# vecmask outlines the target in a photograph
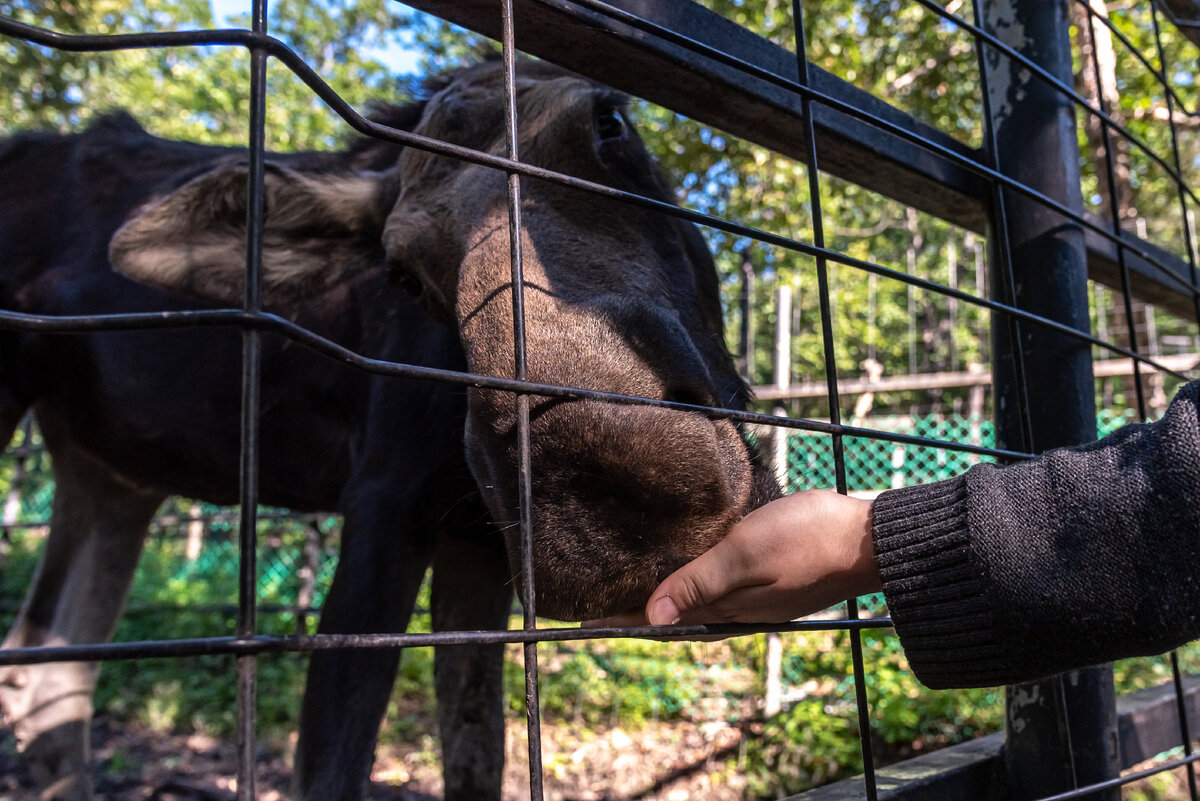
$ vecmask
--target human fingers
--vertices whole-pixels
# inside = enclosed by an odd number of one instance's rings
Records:
[[[645,607],[645,618],[653,625],[667,625],[692,622],[727,622],[731,620],[723,608],[723,602],[730,594],[755,583],[754,564],[746,550],[744,538],[731,534],[709,550],[669,575],[652,594]]]
[[[683,622],[683,614],[687,613],[690,622],[714,622],[711,611],[706,610],[711,601],[718,601],[729,592],[737,588],[743,579],[743,571],[746,561],[737,542],[730,543],[727,539],[720,542],[707,552],[670,575],[653,592],[645,607],[617,615],[581,622],[581,628],[654,625],[659,626]]]
[[[749,514],[713,549],[669,576],[652,594],[646,606],[647,619],[656,626],[673,622],[696,623],[779,623],[812,613],[846,598],[876,589],[878,584],[869,524],[870,503],[825,491],[807,491],[780,499]]]

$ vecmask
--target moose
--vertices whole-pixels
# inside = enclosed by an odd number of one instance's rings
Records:
[[[504,391],[361,372],[277,336],[263,336],[260,487],[262,502],[303,511],[335,511],[345,516],[340,559],[319,623],[321,633],[403,632],[424,573],[432,566],[432,624],[438,630],[504,629],[520,571],[514,394]],[[231,328],[56,333],[0,329],[0,426],[8,437],[31,408],[52,458],[56,489],[46,550],[4,648],[103,642],[114,633],[152,515],[169,494],[235,504],[238,489],[241,334]],[[265,172],[262,285],[266,308],[366,357],[507,378],[515,377],[507,176],[501,171],[381,140],[364,139],[340,152],[269,154]],[[247,172],[244,151],[157,138],[118,112],[75,134],[24,133],[0,143],[0,308],[38,315],[115,314],[239,305],[244,282]],[[733,423],[681,408],[530,396],[534,573],[538,613],[568,621],[634,609],[668,572],[711,546],[745,513],[778,493],[771,476]],[[725,348],[716,269],[697,228],[666,214],[526,177],[521,198],[528,378],[533,382],[738,409],[749,395]],[[520,156],[529,163],[668,202],[672,193],[629,122],[621,95],[545,62],[521,62],[516,93]],[[312,653],[301,713],[294,779],[301,798],[361,799],[399,654],[391,649]],[[97,665],[83,662],[0,668],[0,709],[44,783],[43,798],[85,800],[91,796],[88,738]],[[447,799],[499,799],[503,752],[500,645],[459,645],[435,653],[435,674]],[[430,80],[423,101],[378,108],[377,121],[494,155],[506,152],[503,68],[486,61]]]

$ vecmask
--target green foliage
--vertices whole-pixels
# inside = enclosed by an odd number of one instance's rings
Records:
[[[202,550],[193,558],[188,555],[187,525],[155,527],[139,563],[127,609],[113,637],[117,641],[131,641],[233,636],[236,626],[238,576],[235,526],[223,518],[204,527]],[[117,720],[136,720],[160,730],[201,732],[230,737],[235,731],[236,690],[234,658],[228,655],[107,662],[102,668],[96,691],[96,704]],[[258,601],[264,607],[294,607],[299,600],[300,581],[297,561],[311,530],[302,520],[267,518],[260,522]],[[258,722],[265,737],[281,743],[296,724],[305,662],[292,654],[266,655],[258,661],[258,683],[271,691],[258,693]],[[32,576],[45,537],[43,528],[14,528],[0,560],[0,597],[7,601],[3,625],[7,626]],[[339,524],[335,518],[318,521],[325,544],[314,599],[319,604],[331,575],[336,555],[330,548]],[[300,621],[292,611],[259,614],[259,632],[286,636],[301,627],[311,632],[313,620]],[[164,515],[217,514],[227,511],[174,498],[159,512]],[[49,516],[48,505],[26,504],[18,522],[43,523]],[[52,487],[47,468],[25,476],[27,481],[47,495]],[[11,455],[0,461],[0,471],[12,469]]]
[[[194,569],[201,561],[192,562],[183,557],[180,539],[152,539],[142,557],[130,601],[130,611],[123,617],[115,635],[116,641],[231,636],[236,632],[237,560],[231,556],[227,540],[212,544],[208,569]],[[194,730],[225,737],[235,732],[236,689],[234,657],[225,655],[106,663],[102,669],[96,693],[96,703],[118,719],[135,719],[164,731]],[[281,742],[297,721],[305,664],[292,653],[264,656],[258,660],[258,727],[268,739]],[[295,604],[295,584],[286,587],[269,579],[260,583],[260,605]],[[264,634],[285,635],[296,633],[297,620],[290,614],[260,614],[259,631]],[[298,553],[301,544],[294,541],[281,546]],[[264,564],[275,564],[264,552]]]
[[[754,797],[773,797],[852,775],[862,770],[849,636],[843,631],[784,634],[783,683],[788,704],[780,715],[762,724],[752,723],[763,691],[764,657],[761,637],[739,638],[719,643],[660,643],[637,640],[613,640],[542,644],[539,648],[541,705],[544,720],[588,728],[631,727],[672,720],[732,722],[752,726],[744,761],[738,768]],[[862,634],[873,743],[885,762],[949,745],[999,729],[1004,724],[1000,690],[930,691],[916,681],[893,633],[868,630]],[[237,577],[225,532],[217,531],[196,561],[186,559],[181,539],[161,536],[151,539],[138,570],[129,610],[118,630],[116,640],[226,636],[233,633]],[[217,656],[106,663],[101,672],[96,701],[115,722],[135,720],[159,731],[198,731],[218,737],[233,737],[236,705],[233,658]],[[406,649],[380,741],[432,753],[435,731],[431,648]],[[294,653],[261,657],[258,668],[259,736],[281,748],[295,727],[306,662]],[[7,598],[18,596],[30,576],[42,537],[16,535],[0,571],[0,593]],[[1118,693],[1158,685],[1171,678],[1166,658],[1143,658],[1116,663]],[[520,646],[509,646],[505,669],[506,708],[514,718],[524,715],[524,689]],[[268,548],[299,550],[304,527],[275,526],[261,538]],[[260,631],[281,635],[293,633],[299,622],[290,614],[261,614]],[[295,602],[295,584],[268,581],[261,598],[263,604]],[[1179,650],[1180,665],[1187,672],[1200,672],[1200,644]],[[408,630],[429,631],[429,616],[417,614]],[[417,609],[429,609],[429,583],[419,593]]]
[[[1170,173],[1178,168],[1171,138],[1173,122],[1178,134],[1180,175],[1193,189],[1200,184],[1200,145],[1195,118],[1186,116],[1200,100],[1194,67],[1200,50],[1159,14],[1158,27],[1163,48],[1160,58],[1150,4],[1108,4],[1110,19],[1117,33],[1133,46],[1132,51],[1098,21],[1090,27],[1080,13],[1075,15],[1077,41],[1087,40],[1094,26],[1098,39],[1111,41],[1115,55],[1110,73],[1101,76],[1111,116],[1146,147],[1117,138],[1114,143],[1122,221],[1126,229],[1135,229],[1139,218],[1147,238],[1159,246],[1186,258],[1185,223],[1180,197]],[[1111,216],[1106,190],[1104,151],[1095,137],[1098,123],[1091,121],[1093,143],[1083,135],[1090,119],[1081,114],[1081,165],[1085,178],[1085,204],[1106,219]],[[1089,55],[1077,51],[1075,66],[1077,74],[1091,68]],[[1154,71],[1162,69],[1177,98],[1168,98]],[[1197,210],[1196,204],[1188,202],[1194,214]],[[1174,119],[1168,114],[1173,105]]]
[[[199,47],[128,50],[109,53],[64,53],[5,38],[0,43],[0,133],[32,128],[62,130],[77,129],[98,115],[121,107],[129,111],[154,133],[162,136],[240,145],[248,139],[250,57],[241,47]],[[329,0],[320,3],[272,4],[268,31],[294,48],[348,103],[363,111],[370,100],[397,102],[408,99],[407,82],[397,79],[371,52],[397,40],[403,19],[389,0],[363,0],[351,3]],[[39,0],[0,0],[0,12],[17,20],[68,33],[108,34],[211,28],[214,24],[208,0],[168,0],[154,3],[101,0],[78,4]],[[272,60],[268,74],[267,141],[270,149],[317,149],[333,147],[346,136],[347,128],[289,71]],[[248,16],[236,21],[248,26]]]
[[[753,797],[770,798],[805,790],[861,772],[862,760],[858,736],[852,719],[853,709],[844,705],[832,706],[823,698],[807,698],[798,702],[769,725],[761,738],[753,741],[749,747],[746,776],[748,790]]]
[[[735,721],[746,715],[742,707],[757,682],[753,673],[729,648],[705,648],[703,644],[687,643],[667,645],[625,640],[544,645],[540,673],[541,701],[544,714],[594,726],[635,726],[658,720]],[[523,696],[518,707],[513,712],[523,712]]]
[[[806,24],[813,63],[907,110],[916,117],[970,144],[978,144],[982,125],[973,47],[963,33],[915,4],[846,2],[811,4]],[[841,376],[860,376],[868,359],[881,363],[885,375],[965,369],[987,361],[988,316],[980,308],[865,272],[859,267],[829,262],[829,282],[836,369]],[[646,143],[677,181],[680,201],[701,211],[803,242],[813,242],[813,208],[807,166],[650,104],[638,103],[635,110]],[[825,247],[837,253],[986,297],[985,239],[823,173],[817,177]],[[708,230],[707,236],[722,276],[729,342],[738,345],[742,261],[748,259],[756,272],[752,356],[748,372],[753,385],[772,382],[776,313],[773,289],[784,284],[793,290],[791,381],[824,381],[826,357],[822,336],[817,263],[809,256]],[[789,2],[713,0],[705,4],[782,46],[794,48]],[[877,406],[906,410],[911,403],[954,405],[965,400],[965,389],[877,397]],[[797,416],[827,416],[823,401],[792,402],[786,411]]]
[[[1169,656],[1142,657],[1120,660],[1114,663],[1114,681],[1119,693],[1126,693],[1161,685],[1171,680],[1172,676],[1171,662]],[[1200,674],[1200,643],[1194,642],[1183,646],[1175,651],[1181,672],[1188,675]]]
[[[778,797],[857,774],[863,769],[849,636],[846,632],[784,634],[784,684],[791,687],[792,704],[764,726],[762,736],[750,742],[746,773],[754,797]],[[889,632],[865,631],[862,636],[866,674],[866,689],[871,711],[871,736],[879,758],[887,761],[970,739],[998,729],[1003,725],[1002,691],[990,690],[935,692],[923,687],[914,678],[895,637]]]

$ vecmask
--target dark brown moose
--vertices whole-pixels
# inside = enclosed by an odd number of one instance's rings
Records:
[[[272,335],[264,338],[260,476],[263,503],[345,515],[341,559],[320,621],[321,632],[403,632],[423,573],[433,565],[433,624],[438,630],[505,627],[519,555],[513,395],[443,383],[365,374]],[[169,493],[231,504],[237,500],[241,339],[237,330],[214,328],[67,334],[0,331],[0,424],[7,436],[32,407],[52,457],[57,485],[49,541],[6,647],[102,642],[110,637],[122,609],[150,518]],[[514,376],[506,174],[372,139],[342,152],[272,155],[267,166],[263,286],[268,308],[368,357],[508,377]],[[241,151],[154,138],[125,115],[113,115],[76,135],[25,134],[0,143],[0,306],[11,311],[57,315],[143,312],[239,304],[244,260],[246,169]],[[774,488],[733,425],[692,411],[534,397],[532,406],[534,561],[539,613],[565,620],[632,609],[676,564],[705,550]],[[698,404],[739,407],[748,393],[724,348],[716,271],[696,229],[671,217],[543,181],[522,180],[522,207],[529,380]],[[530,62],[519,66],[517,89],[520,155],[533,164],[664,200],[671,198],[613,92],[549,65]],[[398,653],[331,651],[311,657],[295,770],[299,795],[322,801],[362,797]],[[0,707],[53,799],[90,798],[88,733],[96,665],[74,663],[0,668]],[[499,799],[502,759],[501,647],[459,646],[437,652],[435,666],[447,799]],[[502,68],[489,62],[431,81],[428,101],[380,111],[384,123],[491,153],[505,152]]]

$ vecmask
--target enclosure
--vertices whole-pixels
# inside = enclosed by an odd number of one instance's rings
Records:
[[[1155,419],[1200,362],[1196,175],[1200,172],[1200,118],[1196,85],[1200,6],[1190,0],[978,0],[809,3],[667,0],[418,0],[408,21],[425,39],[431,65],[454,64],[493,39],[508,70],[521,54],[555,63],[634,96],[633,114],[660,162],[677,178],[677,207],[586,180],[428,140],[370,121],[331,87],[335,59],[296,27],[275,39],[266,0],[256,0],[240,28],[168,31],[154,14],[89,18],[57,4],[0,3],[3,67],[17,88],[14,120],[40,100],[63,107],[57,126],[77,126],[91,99],[81,88],[58,87],[37,68],[65,51],[87,63],[111,51],[197,54],[188,69],[221,52],[242,51],[243,88],[229,89],[229,109],[196,111],[200,129],[222,114],[245,118],[251,221],[261,222],[266,141],[288,145],[288,117],[271,117],[278,97],[320,100],[355,131],[505,172],[513,209],[532,180],[681,218],[700,226],[720,268],[727,339],[758,399],[749,411],[709,408],[712,417],[736,421],[770,456],[786,491],[823,487],[862,496],[959,474],[980,461],[1017,461],[1052,448],[1087,442],[1129,421]],[[868,597],[787,626],[678,627],[656,634],[737,636],[713,645],[634,641],[648,630],[575,628],[537,617],[530,558],[531,522],[524,513],[524,607],[510,631],[432,632],[419,617],[407,634],[344,636],[311,633],[330,576],[339,522],[324,515],[299,519],[258,505],[258,352],[263,337],[282,337],[373,374],[501,389],[517,396],[518,438],[527,437],[530,394],[585,400],[602,392],[529,384],[519,343],[514,381],[368,360],[263,309],[258,285],[262,242],[250,237],[245,305],[217,314],[245,333],[242,504],[231,513],[188,500],[163,511],[161,544],[149,552],[138,587],[155,578],[175,594],[136,596],[118,643],[5,650],[0,665],[87,659],[105,662],[110,703],[131,704],[120,688],[154,665],[178,665],[182,685],[190,672],[227,671],[219,701],[237,734],[236,781],[215,789],[173,788],[187,797],[265,797],[258,750],[259,728],[286,728],[294,709],[274,697],[295,691],[302,653],[337,648],[409,649],[390,717],[402,745],[421,738],[402,721],[417,718],[433,644],[508,642],[510,717],[525,727],[509,733],[510,758],[528,778],[506,798],[735,798],[1197,798],[1193,768],[1197,651],[1117,664],[1099,667],[1004,692],[931,692],[908,676],[881,597]],[[4,590],[19,593],[46,515],[37,432],[26,426],[9,449]],[[9,330],[131,330],[213,324],[214,314],[39,317],[3,310],[0,325]],[[682,721],[677,748],[645,745],[637,725]],[[421,766],[399,760],[375,775],[429,791]],[[538,489],[538,466],[525,443],[519,494],[524,510]],[[513,252],[514,343],[523,342],[520,248]],[[619,755],[640,750],[653,765],[622,780]],[[169,56],[155,86],[196,80]],[[677,402],[626,396],[621,402],[687,409]]]

